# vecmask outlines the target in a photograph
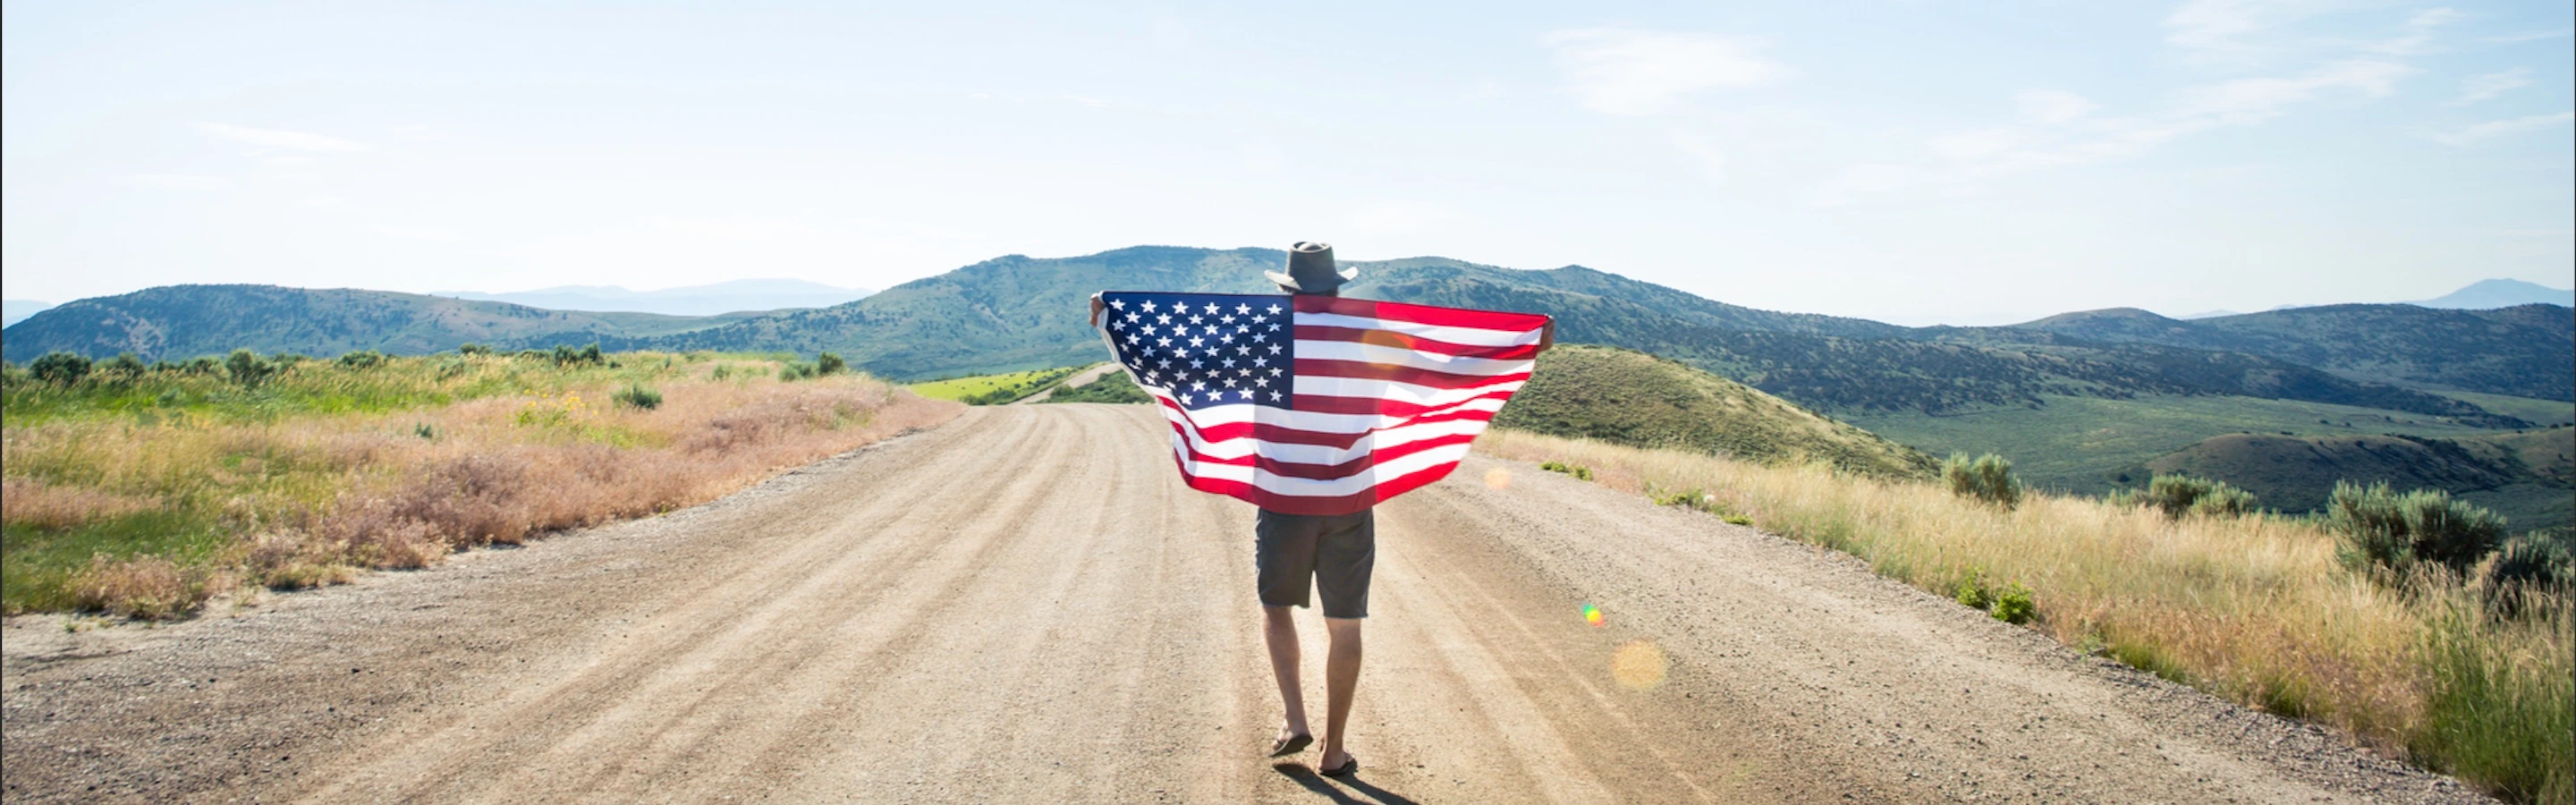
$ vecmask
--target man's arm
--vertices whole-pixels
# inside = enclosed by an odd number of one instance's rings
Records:
[[[1100,292],[1096,292],[1090,298],[1089,325],[1096,329],[1099,325],[1099,316],[1105,308]]]
[[[1555,339],[1554,333],[1556,328],[1556,322],[1551,316],[1542,331],[1542,338],[1538,345],[1538,351],[1543,352],[1552,347]],[[1097,300],[1095,300],[1095,307],[1098,305]]]

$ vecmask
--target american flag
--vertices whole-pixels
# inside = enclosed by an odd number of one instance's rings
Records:
[[[1154,397],[1173,430],[1172,449],[1184,480],[1193,488],[1235,497],[1274,511],[1297,514],[1353,513],[1448,475],[1505,401],[1529,378],[1548,317],[1319,296],[1104,292],[1105,336],[1116,357],[1140,387]]]

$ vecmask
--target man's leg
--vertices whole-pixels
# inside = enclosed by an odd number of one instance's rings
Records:
[[[1365,620],[1358,618],[1327,618],[1326,623],[1330,639],[1327,667],[1328,705],[1327,729],[1319,768],[1336,769],[1350,761],[1343,745],[1348,719],[1362,662],[1362,627]]]
[[[1299,668],[1301,658],[1299,640],[1292,616],[1292,607],[1264,605],[1263,609],[1266,617],[1265,635],[1274,672],[1282,697],[1286,720],[1279,740],[1283,741],[1291,737],[1312,734],[1303,707]]]

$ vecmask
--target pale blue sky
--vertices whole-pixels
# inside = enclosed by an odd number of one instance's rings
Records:
[[[0,171],[7,297],[62,300],[185,281],[496,292],[574,283],[656,288],[772,275],[879,288],[1006,253],[1059,257],[1142,243],[1228,247],[1330,239],[1347,260],[1435,254],[1525,269],[1580,263],[1744,305],[1912,322],[1991,323],[2120,304],[2171,312],[2432,297],[2482,277],[2576,283],[2576,169],[2570,4],[2200,0],[2180,3],[1972,2],[1450,6],[1397,10],[1361,4],[818,5],[112,3],[29,2],[5,5]]]

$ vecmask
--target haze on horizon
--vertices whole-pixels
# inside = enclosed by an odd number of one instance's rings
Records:
[[[2434,297],[2491,276],[2566,288],[2576,270],[2575,12],[2564,4],[2195,0],[2151,5],[1907,3],[1862,10],[1777,2],[1724,9],[1443,8],[958,5],[857,11],[776,3],[624,11],[558,3],[482,7],[13,3],[0,8],[0,253],[10,297],[60,301],[180,282],[248,282],[429,292],[610,284],[644,290],[771,276],[878,289],[1008,253],[1063,257],[1146,243],[1228,248],[1327,238],[1350,260],[1435,255],[1524,269],[1583,264],[1741,305],[1917,324],[2014,322],[2072,310],[2131,305],[2169,313]]]

